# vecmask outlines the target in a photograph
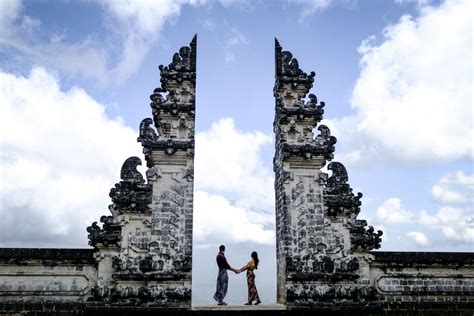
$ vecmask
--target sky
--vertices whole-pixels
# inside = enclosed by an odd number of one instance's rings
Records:
[[[363,193],[361,218],[384,232],[381,251],[474,251],[474,204],[473,53],[472,2],[468,0],[433,1],[385,0],[314,0],[258,1],[233,0],[133,1],[126,0],[94,1],[1,0],[0,5],[0,207],[0,247],[88,247],[86,227],[108,212],[109,190],[119,180],[121,164],[130,156],[143,157],[137,140],[139,121],[151,115],[149,96],[159,84],[159,65],[170,63],[173,54],[198,34],[196,110],[196,132],[193,267],[193,303],[211,302],[215,284],[214,258],[219,244],[225,243],[230,264],[236,267],[244,265],[251,251],[258,250],[261,262],[256,281],[263,302],[275,302],[275,251],[273,169],[274,140],[273,129],[274,37],[278,38],[284,50],[291,51],[305,72],[316,71],[315,84],[311,91],[326,103],[323,122],[337,138],[335,160],[345,164],[353,191]],[[245,302],[246,290],[244,277],[231,275],[228,302]]]

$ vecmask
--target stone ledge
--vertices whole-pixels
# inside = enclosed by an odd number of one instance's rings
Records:
[[[253,310],[257,311],[268,310],[274,311],[281,310],[286,310],[286,306],[282,304],[267,304],[253,305],[235,304],[231,304],[224,306],[219,306],[216,304],[192,304],[192,310],[195,311],[249,311]]]
[[[94,249],[80,248],[75,249],[65,248],[0,248],[0,262],[15,262],[25,260],[42,260],[63,261],[65,260],[80,263],[95,263],[94,255]]]
[[[395,252],[373,251],[370,253],[375,256],[375,263],[394,265],[404,265],[408,267],[414,264],[439,264],[446,265],[444,264],[469,265],[474,265],[474,252],[403,252]]]

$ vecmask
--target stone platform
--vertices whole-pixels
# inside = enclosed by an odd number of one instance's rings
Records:
[[[219,306],[216,304],[192,304],[192,311],[278,311],[287,310],[286,306],[281,304],[267,304],[253,305],[249,306],[241,304],[230,304],[226,306]]]

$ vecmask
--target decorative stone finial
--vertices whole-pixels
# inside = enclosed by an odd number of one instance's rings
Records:
[[[137,166],[142,165],[140,158],[136,157],[129,157],[123,164],[121,170],[121,179],[128,182],[143,183],[145,182],[143,177],[141,173],[137,170]]]
[[[312,72],[309,75],[300,69],[298,60],[294,58],[292,53],[288,51],[283,51],[279,42],[275,37],[275,75],[276,79],[283,82],[292,83],[297,83],[304,84],[308,91],[312,86],[314,79],[316,73]]]

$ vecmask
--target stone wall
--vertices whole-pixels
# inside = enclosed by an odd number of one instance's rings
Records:
[[[97,268],[92,249],[36,249],[0,248],[0,314],[7,312],[40,311],[47,311],[60,310],[73,312],[82,310],[87,301],[91,296],[91,292],[97,282]]]
[[[378,301],[385,309],[406,310],[418,310],[422,309],[435,311],[440,310],[469,310],[474,312],[474,254],[470,253],[408,252],[372,252],[374,259],[370,264],[370,278],[377,291]]]

